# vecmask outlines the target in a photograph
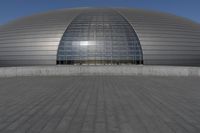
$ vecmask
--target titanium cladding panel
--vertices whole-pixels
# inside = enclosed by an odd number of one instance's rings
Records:
[[[172,65],[195,66],[200,66],[200,25],[187,19],[168,14],[131,9],[107,9],[108,13],[105,12],[105,16],[112,12],[116,13],[124,19],[137,35],[138,39],[138,43],[141,48],[141,55],[144,65]],[[67,30],[77,17],[84,13],[85,14],[92,11],[100,13],[106,9],[95,8],[78,8],[74,9],[70,9],[54,11],[31,16],[13,21],[0,27],[0,66],[13,66],[36,65],[56,65],[58,57],[59,46]],[[88,19],[90,22],[86,23],[91,25],[94,20]],[[102,45],[107,45],[108,40],[102,40],[102,42],[107,42]],[[80,38],[74,34],[75,39]],[[89,31],[84,34],[88,34],[91,32]],[[94,32],[98,34],[98,31],[92,31]],[[104,24],[104,20],[100,20]],[[85,41],[89,41],[87,37]],[[107,17],[101,17],[104,19]],[[84,37],[82,33],[81,37]],[[132,52],[135,52],[134,48]],[[94,39],[93,41],[98,41]]]
[[[66,28],[70,23],[75,16],[81,12],[80,8],[71,10],[70,9],[66,10],[61,10],[53,12],[50,12],[23,18],[9,23],[5,25],[0,28],[0,66],[14,66],[35,65],[51,65],[56,64],[56,58],[58,45],[61,38]]]
[[[148,12],[140,10],[126,9],[128,10],[119,10],[120,13],[125,16],[125,17],[132,25],[138,36],[139,37],[143,52],[143,56],[144,64],[159,65],[172,65],[195,66],[200,66],[200,25],[189,20],[172,15],[156,12]]]

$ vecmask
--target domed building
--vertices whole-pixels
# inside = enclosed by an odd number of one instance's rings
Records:
[[[38,14],[16,20],[8,23],[0,27],[0,66],[8,66],[59,65],[98,65],[133,64],[156,65],[196,66],[200,66],[200,24],[194,22],[188,19],[164,13],[136,9],[116,8],[76,8],[72,9],[67,9]]]

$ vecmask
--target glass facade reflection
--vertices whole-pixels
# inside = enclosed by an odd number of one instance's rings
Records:
[[[104,11],[90,11],[81,14],[76,17],[71,23],[68,27],[63,36],[60,42],[57,55],[57,64],[143,64],[142,50],[140,44],[139,40],[135,32],[130,24],[121,15],[114,11],[108,11],[104,10]]]

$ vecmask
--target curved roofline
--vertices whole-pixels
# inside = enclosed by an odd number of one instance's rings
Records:
[[[139,39],[142,48],[143,56],[143,60],[145,65],[169,65],[200,66],[200,25],[188,20],[181,17],[176,17],[176,15],[154,11],[149,11],[140,9],[116,7],[82,7],[80,8],[75,8],[59,9],[51,11],[39,13],[31,16],[23,17],[25,19],[18,19],[0,27],[0,42],[1,52],[0,50],[1,59],[0,64],[3,66],[14,66],[21,65],[19,66],[32,65],[49,65],[47,64],[55,65],[56,61],[56,54],[59,42],[68,25],[74,17],[83,12],[104,12],[105,9],[109,12],[113,10],[118,10],[128,21],[133,26],[136,33]]]
[[[63,8],[50,10],[44,11],[39,12],[28,15],[22,16],[6,22],[7,23],[1,24],[1,26],[17,21],[21,19],[25,19],[26,18],[35,16],[45,14],[52,13],[58,11],[74,10],[75,9],[99,9],[97,8],[102,9],[114,9],[121,10],[125,9],[132,10],[142,11],[146,12],[163,14],[172,16],[177,17],[184,19],[193,23],[200,24],[200,23],[196,22],[197,21],[192,20],[189,18],[182,16],[181,16],[168,12],[161,11],[149,9],[138,8],[124,7],[74,7],[70,8]]]

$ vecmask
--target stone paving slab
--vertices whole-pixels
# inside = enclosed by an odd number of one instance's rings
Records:
[[[200,78],[194,77],[164,77],[142,76],[67,76],[65,77],[26,77],[0,78],[0,133],[200,133]]]

